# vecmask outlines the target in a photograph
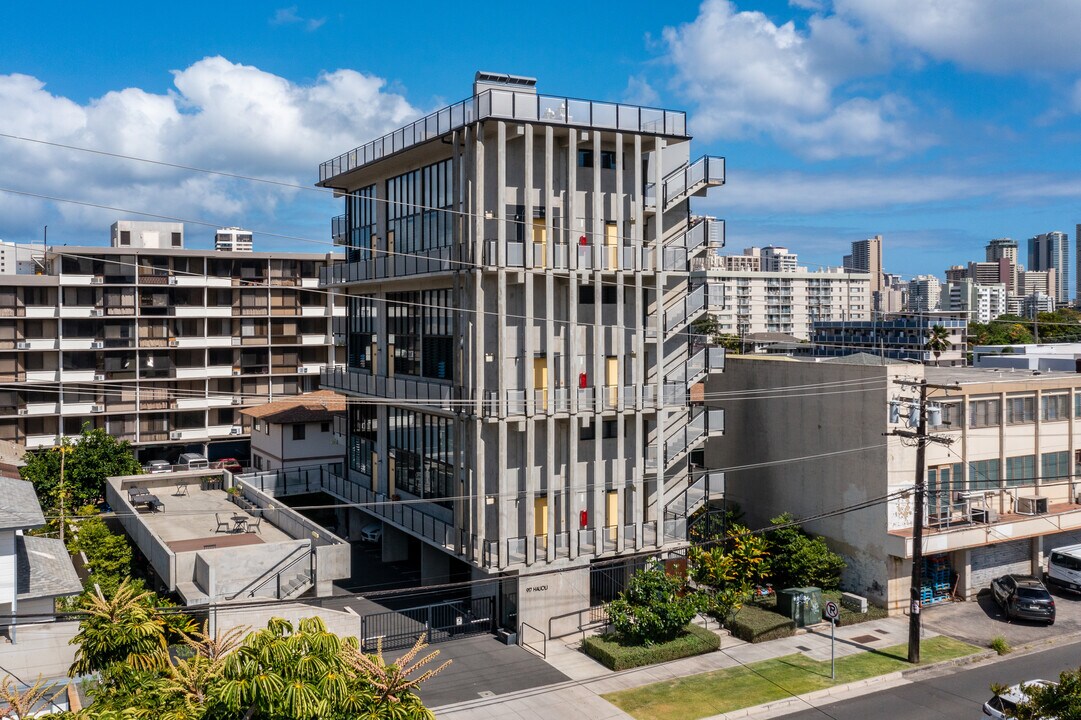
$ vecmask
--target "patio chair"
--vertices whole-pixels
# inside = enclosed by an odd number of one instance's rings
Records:
[[[232,526],[229,518],[227,517],[223,520],[219,513],[215,513],[215,517],[217,525],[215,532],[223,531],[226,532],[230,532]]]
[[[260,527],[262,519],[261,517],[257,517],[252,521],[248,521],[246,528],[246,532],[251,533],[261,533]]]

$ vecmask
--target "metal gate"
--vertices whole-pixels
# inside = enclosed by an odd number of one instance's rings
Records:
[[[999,543],[993,546],[973,549],[970,554],[970,587],[975,591],[989,586],[992,579],[1008,574],[1018,574],[1027,575],[1031,574],[1031,542],[1027,540]]]
[[[412,646],[420,636],[424,636],[428,643],[444,642],[455,638],[496,632],[495,596],[450,601],[408,609],[366,615],[361,618],[362,650],[366,652],[374,652],[381,638],[383,649],[398,649]]]
[[[1045,536],[1042,539],[1042,549],[1046,561],[1046,556],[1054,549],[1070,545],[1074,545],[1081,544],[1081,530],[1074,530],[1076,531],[1063,532]]]

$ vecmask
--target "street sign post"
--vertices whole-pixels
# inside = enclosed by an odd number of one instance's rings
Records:
[[[824,613],[831,623],[831,680],[835,680],[835,630],[837,618],[839,617],[839,609],[836,603],[832,601],[828,601],[825,605],[824,609]]]

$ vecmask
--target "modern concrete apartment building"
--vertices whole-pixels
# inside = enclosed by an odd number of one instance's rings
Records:
[[[141,459],[172,458],[186,450],[246,458],[250,423],[241,418],[240,409],[315,388],[320,371],[344,361],[344,349],[333,344],[332,320],[345,314],[343,301],[317,288],[320,272],[330,264],[333,255],[300,253],[236,253],[172,248],[174,230],[144,230],[137,222],[113,225],[117,247],[52,247],[44,254],[42,275],[8,275],[0,294],[0,437],[33,448],[54,445],[59,434],[75,435],[86,421],[134,444]],[[138,247],[139,237],[156,232],[155,247]]]
[[[1069,238],[1064,232],[1053,231],[1035,236],[1028,240],[1028,270],[1033,271],[1054,271],[1053,284],[1051,295],[1059,305],[1069,302]]]
[[[735,271],[723,269],[721,262],[737,256],[711,257],[705,262],[695,262],[695,270],[701,270],[718,303],[710,312],[716,322],[718,332],[744,337],[759,333],[785,333],[801,340],[810,339],[815,322],[832,321],[869,321],[872,315],[870,284],[870,275],[866,273],[844,272],[839,269],[813,272],[802,271],[782,272]]]
[[[942,289],[941,309],[945,311],[958,312],[967,312],[971,321],[982,323],[990,322],[1007,313],[1007,290],[1005,284],[981,284],[969,279],[947,282]]]
[[[875,310],[883,311],[881,294],[884,288],[884,276],[882,258],[882,235],[877,235],[872,238],[851,242],[851,254],[844,256],[842,266],[847,272],[864,272],[870,274],[870,291]]]
[[[372,403],[349,403],[347,488],[339,490],[384,521],[384,553],[406,533],[422,540],[421,574],[429,583],[464,565],[474,577],[501,579],[503,625],[524,621],[554,633],[561,622],[577,628],[577,611],[590,606],[590,563],[597,559],[650,553],[686,545],[685,516],[701,500],[688,500],[688,490],[705,480],[691,472],[690,453],[723,429],[723,411],[708,412],[687,402],[700,380],[723,367],[723,352],[688,332],[690,324],[717,305],[704,278],[691,279],[690,263],[721,236],[715,220],[691,216],[690,199],[724,182],[724,158],[691,158],[685,113],[540,94],[530,78],[478,73],[471,97],[325,163],[320,168],[320,184],[346,195],[344,217],[334,220],[333,231],[348,248],[346,262],[326,272],[326,286],[349,292],[348,365],[323,373],[322,386]],[[556,567],[562,572],[531,577]]]
[[[941,283],[937,277],[928,275],[918,275],[909,281],[908,300],[907,310],[911,312],[932,312],[940,309],[941,299]]]
[[[968,313],[936,312],[932,313],[904,314],[864,321],[832,322],[815,322],[809,354],[830,357],[838,357],[861,353],[871,354],[894,360],[906,360],[952,366],[966,364]],[[937,358],[926,347],[930,328],[937,325],[946,329],[948,348],[941,352]]]
[[[904,363],[885,364],[861,356],[816,362],[766,356],[729,357],[724,375],[707,381],[707,395],[733,390],[761,392],[728,408],[730,429],[722,443],[707,443],[706,467],[723,468],[754,464],[754,469],[726,473],[726,498],[740,504],[752,528],[768,525],[770,518],[787,511],[798,517],[813,517],[866,504],[863,508],[812,520],[804,528],[825,538],[847,561],[842,586],[898,613],[908,606],[912,550],[913,496],[916,448],[889,432],[906,428],[914,390],[896,382],[900,379],[957,387],[949,391],[932,390],[933,403],[941,409],[941,423],[929,431],[953,439],[951,445],[929,444],[926,453],[926,519],[924,551],[929,558],[923,591],[925,602],[942,600],[951,591],[971,600],[995,577],[1008,573],[1039,574],[1049,549],[1081,542],[1081,491],[1076,468],[1081,455],[1081,373],[923,367]],[[891,422],[890,402],[898,402],[897,422]]]

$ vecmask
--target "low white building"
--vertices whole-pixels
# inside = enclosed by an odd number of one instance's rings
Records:
[[[910,586],[916,447],[889,432],[906,428],[915,389],[898,381],[920,381],[958,389],[932,392],[934,403],[942,409],[942,422],[930,431],[953,441],[950,445],[930,444],[926,452],[925,565],[923,596],[930,603],[952,594],[971,599],[995,577],[1007,573],[1039,573],[1049,549],[1081,542],[1081,484],[1075,478],[1075,465],[1081,457],[1081,373],[1031,372],[975,368],[934,368],[902,363],[884,364],[881,358],[858,355],[815,362],[775,356],[729,356],[724,374],[708,379],[705,397],[736,390],[757,392],[724,405],[730,418],[724,442],[706,443],[706,467],[726,473],[726,498],[740,505],[751,528],[767,526],[771,518],[788,511],[798,518],[820,518],[806,523],[805,530],[822,536],[847,561],[842,586],[898,613],[908,605]],[[890,401],[900,402],[898,422],[890,422]]]
[[[937,277],[928,275],[919,275],[909,281],[908,288],[907,309],[911,312],[928,312],[940,310],[941,302],[941,283]]]
[[[16,624],[7,619],[13,616],[31,616],[30,622],[45,622],[54,611],[56,598],[79,594],[84,589],[63,543],[60,539],[25,535],[25,531],[45,526],[45,520],[31,482],[0,476],[0,617],[4,617],[9,637],[14,641]]]
[[[1007,310],[1007,289],[1005,284],[981,284],[969,279],[946,282],[942,289],[941,310],[946,311],[967,312],[970,321],[986,324],[1005,314]]]
[[[346,405],[345,397],[333,391],[319,390],[245,409],[241,412],[252,419],[251,446],[251,464],[257,470],[270,470],[341,462],[346,454],[335,427],[335,421],[344,418]]]
[[[230,252],[253,252],[253,246],[252,231],[236,227],[220,228],[215,235],[215,250]]]

